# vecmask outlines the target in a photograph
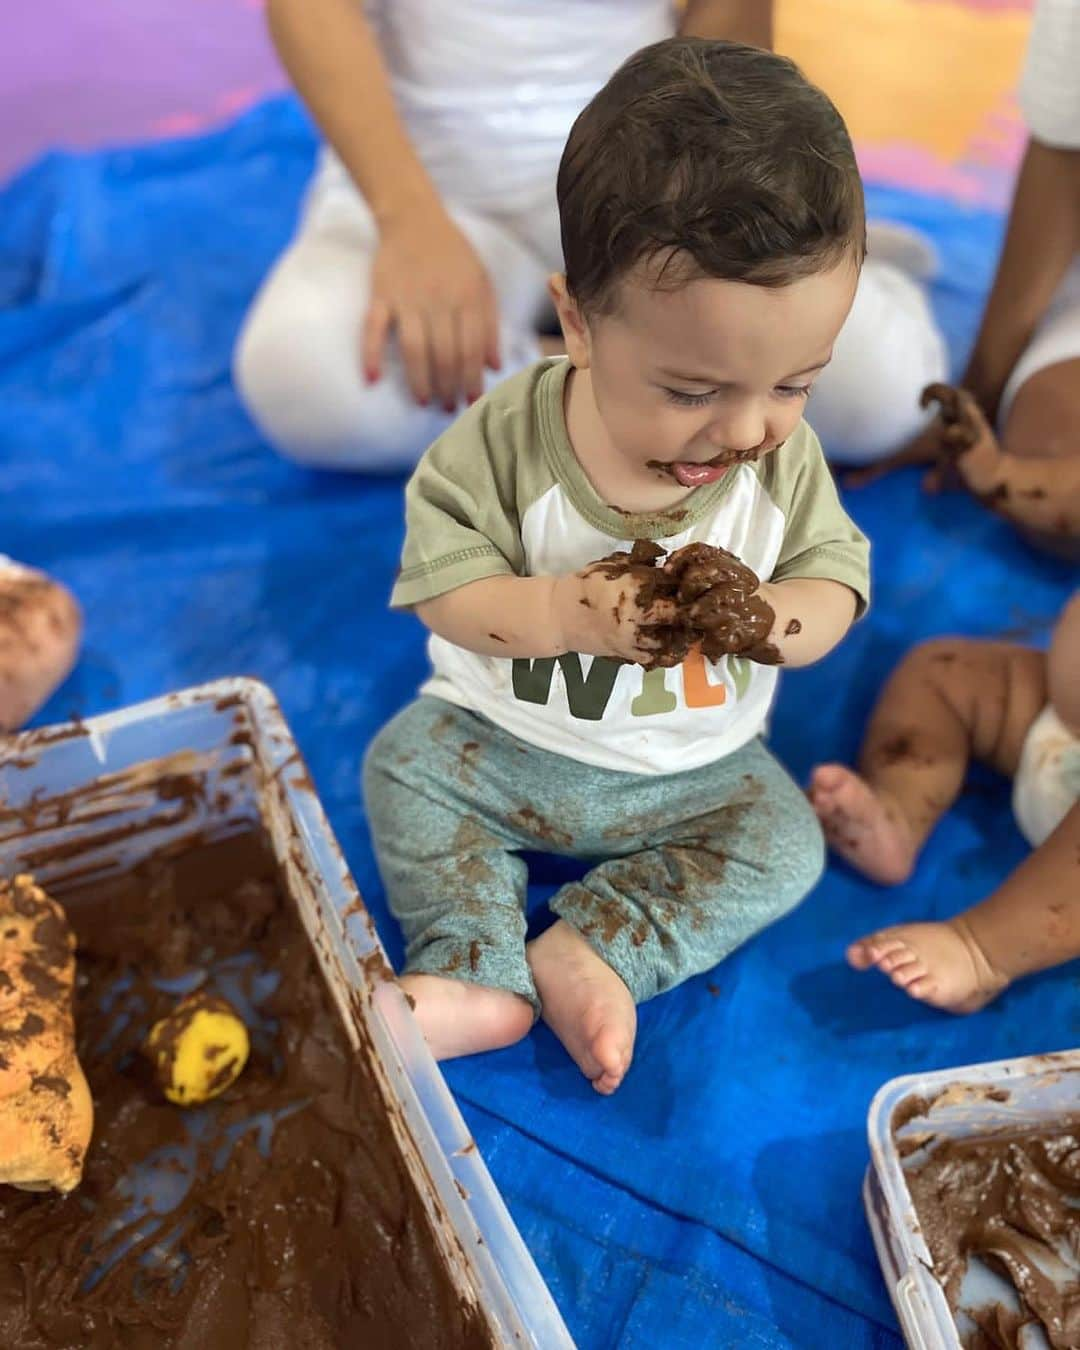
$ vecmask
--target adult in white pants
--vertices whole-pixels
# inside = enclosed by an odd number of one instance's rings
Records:
[[[295,239],[265,281],[244,324],[235,357],[236,386],[263,435],[285,456],[313,467],[392,472],[410,468],[465,401],[542,354],[536,329],[546,311],[546,278],[563,268],[554,187],[563,144],[579,111],[627,55],[676,31],[669,0],[371,0],[268,0],[271,26],[280,54],[327,139]],[[891,452],[924,424],[917,397],[925,384],[945,378],[948,358],[918,275],[926,260],[902,238],[899,246],[871,228],[870,251],[850,317],[810,400],[808,417],[835,461],[867,461]],[[767,0],[689,0],[678,28],[685,33],[769,44],[772,25]]]
[[[1019,101],[1030,134],[1018,175],[1003,250],[960,393],[945,396],[942,414],[897,455],[858,475],[865,481],[902,464],[931,463],[928,487],[938,488],[955,473],[970,492],[999,516],[1013,523],[1032,544],[1074,563],[1080,559],[1080,79],[1080,7],[1075,0],[1036,0]],[[968,446],[953,465],[957,429]]]

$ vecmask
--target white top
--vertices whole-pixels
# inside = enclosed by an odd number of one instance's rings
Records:
[[[1041,142],[1055,148],[1080,149],[1080,0],[1036,0],[1026,62],[1019,93],[1020,105],[1031,135]]]
[[[535,203],[552,201],[558,163],[571,126],[582,108],[627,57],[643,46],[673,35],[676,27],[672,0],[368,0],[366,9],[377,34],[403,120],[419,155],[438,186],[463,204],[479,208],[516,210]]]

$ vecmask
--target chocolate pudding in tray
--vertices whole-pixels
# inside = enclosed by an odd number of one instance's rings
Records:
[[[26,876],[64,910],[77,942],[74,997],[76,1049],[93,1098],[94,1124],[80,1184],[67,1193],[0,1187],[0,1345],[28,1350],[175,1347],[179,1350],[310,1350],[522,1346],[573,1348],[569,1335],[424,1044],[273,695],[257,682],[232,678],[92,719],[10,736],[0,752],[0,876]],[[146,1054],[147,1034],[195,994],[206,1008],[228,1010],[249,1054],[242,1071],[223,1075],[211,1099],[168,1100]],[[49,1080],[42,1077],[41,1123],[47,1128]]]
[[[1080,1050],[1032,1056],[893,1079],[876,1094],[867,1117],[871,1159],[864,1186],[864,1203],[886,1284],[908,1345],[923,1350],[1075,1350],[1080,1346]]]

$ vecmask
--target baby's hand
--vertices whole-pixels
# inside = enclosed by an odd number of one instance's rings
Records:
[[[923,408],[938,404],[938,413],[914,438],[898,451],[871,465],[842,473],[841,482],[848,488],[864,487],[897,469],[911,465],[932,465],[924,479],[924,490],[935,494],[950,484],[956,486],[957,473],[976,495],[989,489],[976,486],[975,481],[984,481],[995,468],[999,448],[977,400],[967,389],[935,382],[922,391],[920,403]]]
[[[937,441],[937,465],[927,474],[924,485],[929,492],[940,491],[945,484],[953,465],[968,488],[977,496],[993,488],[1000,455],[998,443],[975,397],[966,389],[939,383],[926,386],[919,401],[924,408],[937,403],[938,413],[930,428]]]
[[[636,541],[631,553],[618,552],[594,563],[573,577],[579,584],[577,603],[579,614],[571,616],[568,628],[581,634],[583,639],[572,643],[576,650],[641,664],[648,669],[679,664],[685,657],[689,644],[682,650],[669,650],[664,635],[676,619],[676,609],[667,594],[671,589],[655,562],[665,556],[663,550],[647,541]]]
[[[462,400],[473,401],[484,392],[484,366],[499,370],[499,325],[494,288],[483,261],[456,223],[443,210],[418,216],[406,216],[381,228],[371,276],[371,297],[364,323],[362,340],[364,369],[369,383],[382,378],[390,333],[394,331],[412,395],[421,406],[435,398],[451,414]]]
[[[678,586],[674,597],[680,616],[692,631],[705,656],[714,663],[726,655],[740,654],[766,664],[778,664],[781,658],[777,649],[768,642],[775,620],[774,611],[760,592],[760,581],[755,572],[729,551],[698,543],[685,546],[672,554],[665,563],[664,572]]]
[[[760,591],[758,576],[730,552],[700,543],[683,547],[658,565],[665,555],[658,545],[639,539],[630,553],[618,552],[592,565],[568,580],[577,583],[578,615],[569,615],[563,625],[570,646],[579,651],[612,656],[641,664],[646,670],[680,665],[696,645],[712,662],[731,654],[741,654],[761,663],[777,664],[782,657],[769,640],[776,615]]]

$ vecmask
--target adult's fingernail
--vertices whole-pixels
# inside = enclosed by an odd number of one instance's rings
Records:
[[[455,412],[456,406],[454,402],[450,400],[445,400],[443,404],[443,408],[446,413],[451,414]]]

